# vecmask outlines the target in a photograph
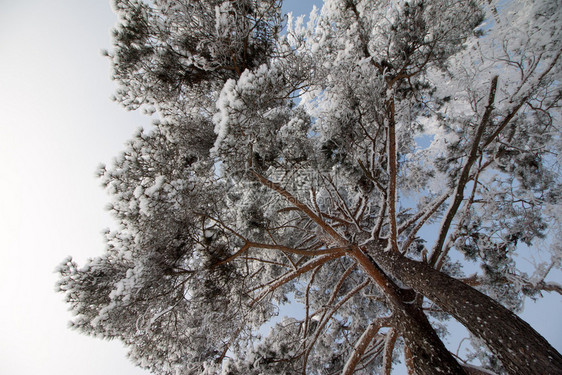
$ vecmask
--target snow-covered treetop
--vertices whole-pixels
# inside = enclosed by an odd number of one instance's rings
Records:
[[[135,362],[157,374],[368,373],[389,371],[398,351],[406,346],[406,362],[424,369],[423,351],[441,347],[427,343],[438,337],[410,309],[444,319],[451,315],[463,322],[463,312],[438,304],[439,299],[421,287],[424,275],[409,275],[391,265],[398,261],[430,268],[433,275],[478,288],[513,311],[520,308],[524,297],[561,289],[546,278],[551,269],[561,267],[560,235],[561,155],[560,127],[561,23],[557,1],[420,1],[327,0],[321,10],[315,10],[307,23],[290,17],[284,33],[279,0],[193,0],[170,1],[116,0],[114,6],[120,18],[110,56],[119,87],[115,99],[129,109],[142,108],[160,117],[153,130],[136,134],[112,166],[100,169],[101,180],[112,196],[111,209],[121,227],[107,234],[107,253],[80,267],[68,258],[60,268],[59,286],[76,315],[71,325],[88,334],[123,340]],[[551,257],[530,274],[518,269],[518,255],[547,237]],[[523,368],[477,329],[493,355],[481,359],[495,371]],[[262,327],[277,316],[281,306],[302,303],[300,313],[275,323],[264,337]],[[404,328],[420,323],[420,332]],[[433,226],[433,234],[424,234],[424,228]]]

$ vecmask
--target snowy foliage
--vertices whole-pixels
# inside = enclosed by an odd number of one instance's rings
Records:
[[[120,227],[106,234],[107,253],[80,266],[68,258],[61,265],[59,286],[75,316],[71,325],[84,333],[125,342],[135,363],[157,374],[276,374],[389,373],[403,351],[407,368],[420,374],[461,373],[461,365],[451,356],[426,318],[430,315],[437,320],[455,318],[472,332],[477,350],[471,355],[494,372],[525,373],[531,369],[560,370],[562,358],[542,337],[510,311],[520,309],[525,296],[537,297],[542,292],[562,293],[560,286],[548,280],[549,272],[561,268],[561,122],[561,18],[557,1],[399,1],[327,0],[321,10],[314,10],[308,23],[289,17],[284,33],[278,0],[141,1],[115,0],[115,9],[120,17],[110,55],[119,87],[115,99],[128,109],[141,108],[160,117],[151,131],[139,131],[111,166],[100,168],[100,178],[112,197],[110,207]],[[532,273],[517,269],[521,252],[535,252],[548,247],[551,263],[540,263]],[[283,305],[301,305],[296,316],[275,319]]]

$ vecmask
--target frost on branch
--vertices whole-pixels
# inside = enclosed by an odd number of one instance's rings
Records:
[[[549,343],[514,313],[521,310],[526,295],[536,299],[543,293],[562,293],[551,274],[560,268],[560,151],[560,16],[555,1],[514,1],[504,5],[475,1],[392,1],[330,0],[312,14],[308,23],[289,17],[286,32],[281,33],[282,18],[278,1],[117,1],[115,7],[120,17],[110,55],[119,89],[115,99],[129,109],[141,108],[157,118],[151,131],[138,131],[112,165],[100,168],[100,179],[112,197],[109,207],[119,226],[106,234],[106,253],[79,266],[69,258],[60,265],[58,290],[64,293],[74,315],[72,326],[84,333],[125,342],[135,363],[157,374],[273,374],[390,373],[395,362],[403,360],[412,374],[447,374],[477,371],[453,357],[442,341],[448,319],[455,319],[470,330],[476,350],[466,358],[500,374],[555,373],[562,367],[562,357]],[[532,270],[522,268],[521,259],[535,259]],[[293,316],[283,316],[289,305]]]

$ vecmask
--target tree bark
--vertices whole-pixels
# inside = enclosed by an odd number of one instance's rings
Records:
[[[393,314],[396,319],[396,327],[398,331],[403,338],[411,353],[413,365],[416,375],[435,375],[439,374],[448,375],[465,375],[466,373],[462,367],[452,356],[434,330],[424,313],[419,310],[416,305],[412,304],[405,304],[405,310],[394,309]]]
[[[410,351],[413,364],[417,375],[467,375],[462,367],[447,349],[427,319],[426,314],[414,303],[414,296],[405,295],[402,291],[385,273],[375,262],[360,249],[354,246],[350,254],[377,285],[381,287],[388,301],[393,314],[393,320],[398,331],[403,338]]]
[[[372,242],[368,247],[369,254],[373,257],[378,265],[387,273],[398,279],[412,289],[428,298],[445,311],[453,316],[471,332],[484,341],[489,348],[498,358],[509,373],[514,375],[533,374],[562,374],[562,356],[537,332],[528,324],[496,301],[475,289],[423,263],[412,260],[396,252],[384,251],[384,247]]]

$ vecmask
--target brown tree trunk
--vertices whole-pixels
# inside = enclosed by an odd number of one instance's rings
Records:
[[[449,352],[430,324],[425,315],[414,304],[410,304],[403,310],[394,309],[393,314],[397,321],[396,327],[409,349],[412,356],[412,360],[416,375],[435,375],[439,374],[448,375],[465,375],[466,373],[460,365]]]
[[[414,261],[396,252],[384,251],[383,247],[373,244],[369,246],[369,253],[386,273],[398,279],[409,287],[428,298],[445,311],[453,316],[470,331],[485,342],[489,348],[498,358],[509,373],[514,375],[537,374],[562,374],[562,356],[538,333],[528,324],[496,301],[473,288],[431,267],[425,263]]]
[[[414,303],[412,296],[405,296],[398,287],[371,258],[364,254],[358,247],[354,247],[350,254],[355,258],[363,269],[371,278],[377,284],[383,289],[392,311],[397,330],[403,338],[410,351],[414,367],[417,375],[467,375],[462,367],[451,354],[438,336],[421,309]]]

